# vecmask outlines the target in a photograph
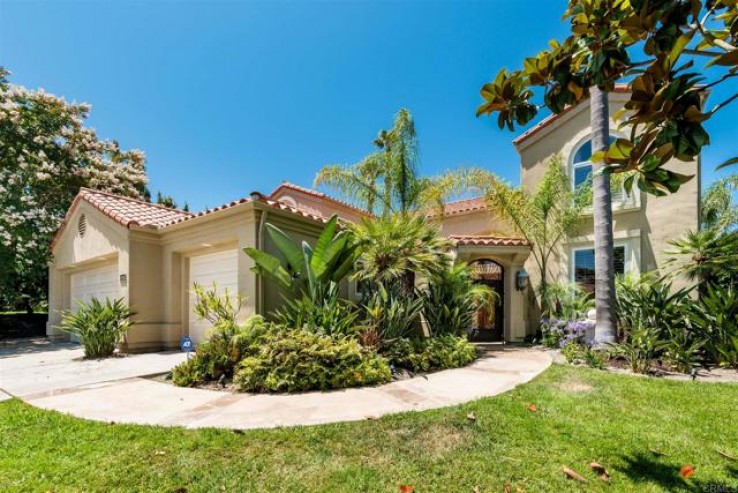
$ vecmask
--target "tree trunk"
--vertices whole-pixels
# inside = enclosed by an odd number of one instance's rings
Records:
[[[409,270],[405,270],[401,278],[401,291],[404,296],[411,298],[415,298],[415,271]]]
[[[612,225],[612,203],[609,173],[601,173],[604,162],[593,162],[593,202],[594,224],[595,278],[596,323],[594,341],[597,346],[616,341],[615,289],[614,248]],[[608,96],[606,92],[593,85],[590,90],[592,141],[592,152],[603,151],[608,147],[609,137],[609,117]]]

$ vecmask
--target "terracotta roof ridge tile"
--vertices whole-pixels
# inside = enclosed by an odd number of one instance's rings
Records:
[[[86,192],[89,193],[103,195],[144,205],[169,211],[185,214],[194,215],[194,213],[176,208],[167,207],[162,204],[155,203],[127,196],[85,187],[80,187],[80,193]]]

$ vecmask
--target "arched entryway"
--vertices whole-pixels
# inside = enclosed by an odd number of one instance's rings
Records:
[[[495,342],[504,340],[504,301],[505,297],[504,288],[504,269],[502,265],[492,259],[478,259],[469,264],[473,278],[476,283],[487,285],[497,293],[497,300],[489,305],[479,308],[473,317],[472,325],[469,329],[469,339],[476,342]]]

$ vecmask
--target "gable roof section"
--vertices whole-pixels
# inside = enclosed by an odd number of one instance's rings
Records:
[[[321,200],[327,202],[346,208],[350,209],[363,216],[369,216],[369,213],[365,210],[346,202],[333,197],[321,192],[294,184],[290,182],[284,181],[275,189],[272,192],[269,196],[270,199],[274,200],[275,196],[284,189],[293,190],[312,196]]]
[[[178,219],[194,217],[192,213],[176,209],[171,209],[159,204],[155,204],[132,198],[94,190],[82,187],[74,200],[52,240],[52,248],[65,229],[69,220],[81,201],[85,201],[121,225],[127,228],[133,225],[156,228],[160,228]]]
[[[131,198],[94,190],[83,187],[75,198],[63,221],[57,230],[51,244],[52,248],[66,229],[69,219],[82,201],[87,202],[108,217],[124,227],[139,226],[148,227],[154,229],[161,229],[171,225],[182,223],[194,218],[205,216],[249,202],[258,202],[274,209],[284,211],[317,222],[326,222],[329,218],[322,217],[278,201],[267,198],[257,192],[252,194],[252,198],[244,198],[210,209],[198,213],[194,213],[166,207],[162,205]]]

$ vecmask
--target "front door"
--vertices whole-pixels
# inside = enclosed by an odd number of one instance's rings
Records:
[[[469,333],[469,340],[476,342],[495,342],[504,340],[504,268],[495,261],[487,259],[473,261],[470,265],[475,282],[489,286],[497,295],[495,301],[478,309],[473,318]]]

